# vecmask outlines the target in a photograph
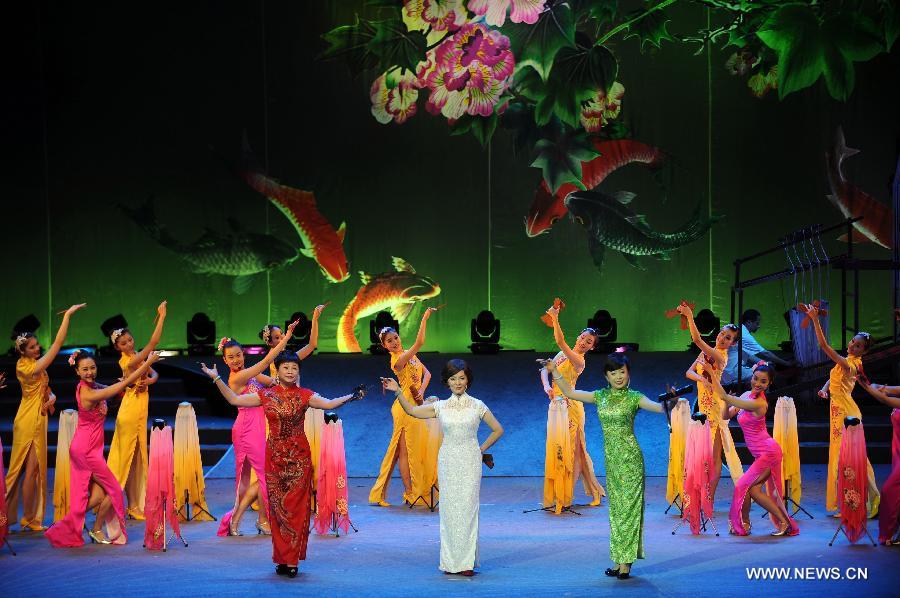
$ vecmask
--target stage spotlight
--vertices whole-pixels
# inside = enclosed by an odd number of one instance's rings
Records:
[[[610,312],[602,309],[596,311],[592,318],[587,320],[587,328],[593,328],[597,333],[597,339],[591,352],[607,354],[613,352],[620,346],[624,346],[633,351],[637,351],[639,347],[638,343],[624,342],[617,341],[618,332],[617,327],[617,320],[611,316]]]
[[[216,333],[216,325],[214,321],[210,320],[209,316],[202,312],[197,312],[192,316],[191,320],[186,323],[186,336],[188,348],[188,355],[215,355]]]
[[[102,356],[116,356],[118,353],[112,345],[110,338],[111,333],[117,329],[128,327],[128,323],[122,314],[117,314],[103,321],[100,326],[101,331],[107,342],[100,346],[98,353]]]
[[[394,319],[388,311],[382,311],[377,313],[374,319],[370,320],[369,324],[370,330],[370,343],[369,352],[374,355],[379,354],[387,354],[387,350],[382,345],[379,336],[379,332],[382,328],[389,327],[393,328],[399,332],[399,325],[398,321]]]
[[[298,321],[298,324],[294,330],[293,334],[287,345],[290,350],[296,351],[308,344],[311,332],[311,322],[304,312],[299,311],[293,313],[289,319],[285,321],[283,331],[294,321]]]
[[[716,338],[721,328],[721,320],[709,309],[703,308],[694,317],[694,322],[701,337],[708,345],[715,346]],[[691,343],[688,348],[696,349],[695,345]]]
[[[482,310],[475,318],[471,320],[470,329],[470,336],[472,343],[469,348],[473,354],[498,354],[501,348],[500,339],[501,323],[490,310]]]
[[[38,318],[33,314],[29,314],[16,322],[12,329],[10,340],[14,343],[16,338],[21,334],[26,332],[35,333],[40,325]],[[9,355],[18,355],[14,345],[9,349]]]

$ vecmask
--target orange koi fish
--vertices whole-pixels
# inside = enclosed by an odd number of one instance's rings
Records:
[[[393,257],[392,261],[395,271],[372,276],[360,271],[363,285],[345,309],[338,324],[337,346],[340,352],[362,352],[356,336],[355,331],[357,320],[387,309],[400,324],[406,319],[415,304],[437,296],[441,291],[439,284],[430,278],[417,273],[409,263],[398,257]]]
[[[868,194],[847,181],[842,172],[842,162],[846,158],[856,154],[861,150],[847,147],[842,129],[840,127],[836,130],[834,152],[826,152],[826,170],[831,192],[827,197],[840,211],[845,218],[862,216],[862,220],[855,222],[852,241],[856,243],[873,242],[887,249],[891,249],[893,240],[892,225],[894,221],[893,211],[889,206],[878,201]],[[846,233],[838,239],[846,241]]]
[[[593,143],[600,155],[589,162],[582,162],[582,176],[581,181],[586,190],[592,190],[614,171],[632,162],[644,163],[654,169],[659,168],[666,157],[661,150],[637,141],[625,139],[604,141],[595,139]],[[537,190],[525,223],[526,233],[530,238],[548,232],[553,225],[568,212],[563,200],[570,193],[579,189],[576,185],[569,183],[563,184],[555,193],[551,193],[547,183],[542,180]]]
[[[347,259],[343,247],[347,223],[342,223],[336,231],[317,208],[314,193],[284,185],[256,170],[241,170],[240,175],[254,190],[267,197],[288,219],[293,225],[305,247],[299,250],[301,254],[316,261],[324,277],[331,283],[339,283],[349,279],[349,271]]]

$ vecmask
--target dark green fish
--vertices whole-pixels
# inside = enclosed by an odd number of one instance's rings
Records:
[[[633,266],[642,270],[647,269],[638,261],[638,256],[651,256],[663,260],[671,260],[671,252],[702,237],[713,224],[722,218],[718,216],[708,219],[703,216],[699,204],[690,220],[678,230],[672,233],[661,233],[650,228],[643,215],[635,214],[627,206],[635,196],[631,192],[620,192],[612,196],[596,191],[574,191],[565,198],[565,205],[572,219],[587,231],[589,251],[598,270],[602,270],[605,248],[616,250]]]
[[[192,272],[200,274],[214,274],[235,277],[232,286],[235,293],[242,294],[248,290],[255,274],[287,266],[299,257],[299,249],[273,236],[248,232],[235,220],[229,219],[230,232],[225,234],[207,228],[200,237],[190,243],[183,243],[157,221],[152,199],[137,208],[130,208],[123,205],[119,206],[133,221],[158,243],[178,255],[190,268]]]

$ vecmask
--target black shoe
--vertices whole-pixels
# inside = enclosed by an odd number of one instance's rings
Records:
[[[628,572],[619,572],[617,576],[618,579],[621,580],[629,579],[630,577],[630,571]]]
[[[298,567],[287,567],[287,574],[286,572],[287,577],[291,578],[295,578],[298,574]]]
[[[288,573],[288,566],[283,564],[278,564],[275,568],[275,573],[278,575],[287,575]]]
[[[620,576],[619,568],[613,569],[608,567],[605,571],[605,575],[608,576],[612,577],[616,577]]]

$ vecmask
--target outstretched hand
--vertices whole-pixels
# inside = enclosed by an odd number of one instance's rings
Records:
[[[553,359],[536,359],[536,362],[542,367],[548,371],[548,372],[553,373],[557,371],[557,367]]]
[[[381,377],[380,379],[382,386],[383,390],[387,391],[398,392],[400,389],[398,382],[392,378],[387,378]]]
[[[64,313],[66,316],[70,316],[77,311],[87,306],[86,302],[81,304],[77,304],[73,305],[67,309]]]
[[[151,364],[158,362],[162,359],[162,353],[159,351],[153,351],[148,355],[147,362]]]
[[[438,311],[438,308],[434,307],[429,307],[425,309],[425,310],[422,317],[422,322],[427,321],[434,312]]]
[[[546,310],[546,314],[554,321],[558,320],[559,313],[560,309],[554,306],[552,306]]]
[[[157,311],[158,315],[162,318],[166,317],[167,313],[167,300],[163,300],[159,305],[157,309]]]
[[[683,302],[675,308],[678,313],[683,316],[687,318],[693,318],[693,314],[692,309],[685,301],[681,301]]]
[[[364,384],[360,384],[354,388],[354,390],[349,401],[353,401],[360,400],[366,396],[367,392],[366,385]]]
[[[219,375],[217,371],[217,366],[214,364],[211,368],[207,367],[205,363],[200,363],[201,369],[209,378],[214,379],[218,377]]]
[[[327,303],[321,304],[319,305],[314,308],[312,315],[313,320],[317,320],[320,316],[322,312],[325,308],[330,302],[325,302]]]

